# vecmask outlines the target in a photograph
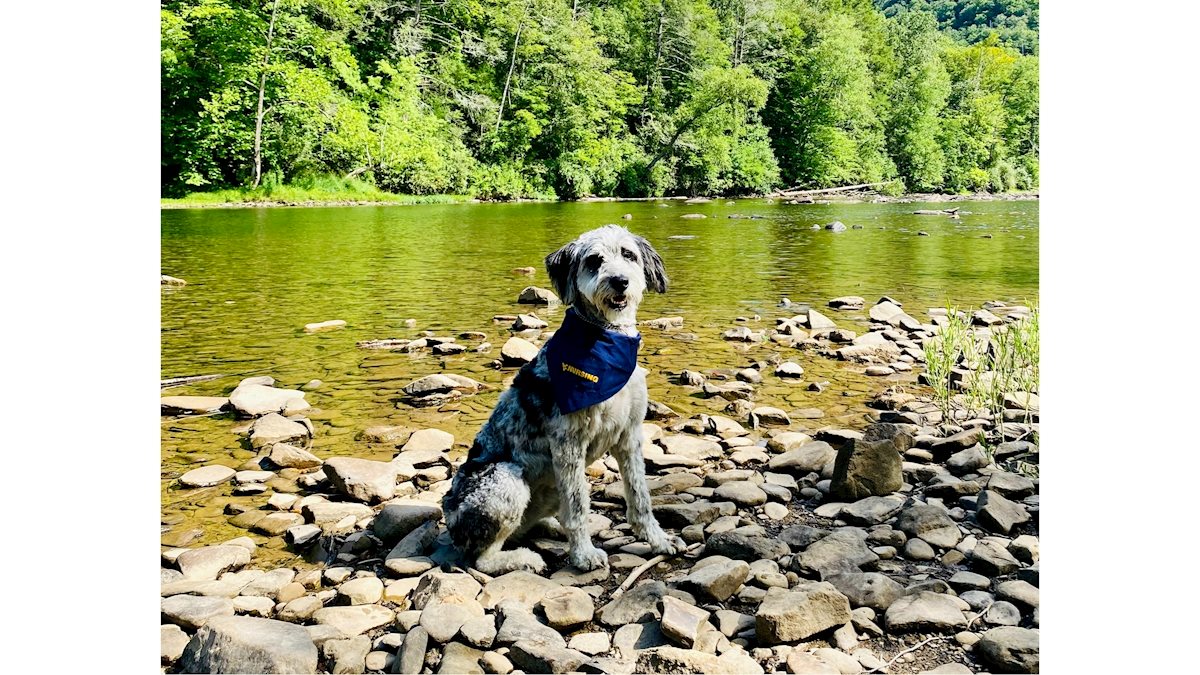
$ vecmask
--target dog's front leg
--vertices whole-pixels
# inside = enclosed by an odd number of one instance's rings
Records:
[[[679,538],[668,535],[661,527],[651,511],[651,501],[645,475],[643,451],[643,436],[641,424],[638,423],[633,431],[627,434],[613,451],[619,467],[623,484],[627,508],[627,519],[636,534],[644,539],[650,546],[654,553],[672,555],[679,553],[686,549],[686,544]]]
[[[608,565],[607,554],[593,545],[587,525],[586,517],[590,507],[589,487],[585,472],[585,448],[578,443],[567,440],[560,444],[558,451],[554,454],[555,478],[560,498],[559,519],[569,541],[569,562],[578,569],[588,572]]]

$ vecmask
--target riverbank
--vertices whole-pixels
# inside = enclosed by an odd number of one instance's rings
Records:
[[[205,193],[194,193],[183,198],[163,198],[160,202],[160,209],[223,208],[335,207],[348,206],[396,206],[426,204],[455,204],[492,202],[462,195],[401,195],[375,190],[348,193],[290,188],[277,188],[272,192],[257,190],[227,190]],[[945,193],[909,193],[893,196],[870,191],[815,196],[811,200],[799,201],[789,197],[774,195],[753,195],[738,197],[700,197],[678,196],[648,197],[590,197],[573,200],[583,203],[665,201],[680,201],[696,203],[743,199],[768,199],[788,203],[830,204],[835,203],[895,203],[1039,200],[1039,192],[949,194]],[[497,203],[519,203],[557,201],[552,199],[520,199],[497,200]]]
[[[295,390],[262,376],[236,382],[232,392],[209,381],[187,391],[213,398],[163,399],[163,413],[175,427],[217,409],[226,413],[205,420],[244,437],[231,465],[213,460],[227,444],[222,439],[185,471],[164,471],[164,490],[220,505],[231,531],[218,541],[190,523],[164,524],[161,558],[162,663],[172,672],[244,671],[262,662],[290,672],[624,672],[924,672],[1037,672],[1039,636],[1039,417],[1036,380],[979,410],[969,397],[924,387],[957,320],[992,341],[1019,325],[1036,329],[1036,311],[996,301],[964,313],[844,296],[788,305],[716,326],[697,326],[690,314],[644,322],[648,343],[717,340],[730,347],[721,358],[664,368],[659,350],[647,349],[648,367],[704,412],[684,415],[657,403],[649,410],[645,454],[655,513],[662,525],[692,545],[681,558],[656,558],[630,533],[617,466],[609,457],[587,468],[592,485],[590,529],[610,566],[585,574],[566,565],[566,539],[555,525],[537,528],[526,541],[549,565],[542,576],[520,571],[494,578],[464,568],[445,534],[439,502],[471,439],[448,431],[451,416],[494,392],[445,368],[479,377],[484,370],[509,375],[545,340],[554,306],[520,307],[523,316],[494,314],[490,329],[456,334],[438,331],[385,345],[407,359],[427,360],[428,374],[402,388],[389,424],[354,429],[320,415],[320,392],[343,386],[344,374],[316,370],[294,376]],[[866,415],[840,416],[835,412],[849,391],[872,391]],[[336,432],[355,436],[353,453],[332,455],[323,441]],[[959,366],[943,375],[957,387],[985,381]],[[853,387],[820,374],[826,365],[854,375]],[[356,344],[367,364],[381,347],[371,341]],[[947,363],[989,363],[947,355]]]

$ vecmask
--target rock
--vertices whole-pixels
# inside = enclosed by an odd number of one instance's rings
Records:
[[[789,452],[800,448],[812,441],[812,437],[808,434],[797,432],[783,432],[777,434],[768,440],[767,447],[773,452],[780,453]]]
[[[835,499],[854,500],[866,497],[887,495],[900,490],[903,484],[902,457],[894,439],[883,440],[855,440],[845,445],[837,452],[830,492]]]
[[[1022,535],[1017,537],[1008,545],[1007,549],[1015,558],[1024,563],[1031,565],[1037,563],[1040,558],[1040,545],[1037,537],[1030,535]]]
[[[983,620],[987,623],[994,626],[1015,626],[1020,623],[1021,615],[1019,609],[1011,603],[1001,600],[991,604],[984,609]]]
[[[824,229],[835,232],[843,232],[847,230],[847,228],[842,222],[838,221],[834,221],[829,223],[824,226]]]
[[[272,446],[268,458],[274,464],[282,468],[308,469],[321,466],[323,461],[308,451],[288,444],[279,443]]]
[[[920,561],[925,561],[934,559],[936,554],[932,547],[921,538],[912,538],[905,543],[904,550],[905,557],[911,560]]]
[[[702,628],[707,625],[707,620],[710,613],[671,596],[664,596],[662,600],[662,607],[661,629],[666,636],[675,642],[687,648],[691,648],[695,642]]]
[[[1013,500],[1020,500],[1032,495],[1035,490],[1035,484],[1027,477],[1005,471],[996,471],[988,477],[987,486],[988,490]]]
[[[514,601],[531,611],[541,600],[562,587],[561,583],[524,571],[515,571],[495,578],[484,587],[479,595],[479,601],[487,609],[495,608],[505,601]]]
[[[200,596],[181,594],[162,599],[160,603],[160,610],[163,618],[171,623],[178,625],[187,630],[196,630],[215,617],[224,616],[232,616],[235,612],[233,603],[229,598]]]
[[[611,638],[606,632],[591,632],[589,633],[580,633],[573,636],[568,643],[568,648],[590,655],[602,654],[609,651],[611,647]]]
[[[244,384],[238,386],[230,395],[230,403],[242,416],[255,417],[272,413],[281,413],[287,410],[298,410],[308,406],[304,401],[304,392],[298,390],[280,389],[262,384]]]
[[[559,587],[546,593],[540,603],[549,625],[557,629],[562,630],[591,621],[594,610],[594,605],[591,597],[587,592],[575,587]]]
[[[182,654],[190,639],[188,635],[178,626],[173,624],[163,624],[160,629],[161,664],[168,665],[174,663]]]
[[[791,361],[787,361],[778,365],[774,371],[776,376],[783,378],[799,378],[803,376],[804,372],[803,368],[798,364]]]
[[[404,443],[410,437],[413,432],[412,428],[401,425],[377,425],[366,428],[359,434],[359,438],[369,443],[392,444]],[[440,376],[429,376],[431,377],[442,377]],[[408,386],[403,389],[407,390]]]
[[[1038,609],[1040,593],[1038,588],[1023,580],[1009,580],[996,585],[997,596],[1013,602],[1019,606],[1030,609]]]
[[[187,285],[187,282],[183,279],[168,275],[162,274],[160,276],[160,285],[183,286]]]
[[[829,583],[821,582],[802,585],[791,591],[778,588],[769,589],[755,616],[757,638],[763,644],[775,644],[805,640],[823,631],[848,623],[851,619],[849,601]]]
[[[651,581],[638,584],[607,604],[598,611],[597,616],[601,624],[609,626],[618,626],[626,624],[661,619],[661,613],[658,606],[666,591],[666,586],[660,581]]]
[[[894,602],[906,594],[903,586],[885,575],[877,573],[844,573],[830,576],[827,580],[840,592],[847,597],[852,607],[869,607],[875,610],[884,611]]]
[[[379,602],[383,593],[383,584],[381,580],[375,577],[361,577],[344,582],[337,590],[338,592],[337,598],[340,603],[351,605],[371,604]]]
[[[430,638],[439,643],[448,643],[457,635],[461,627],[471,619],[484,616],[484,609],[478,602],[472,599],[460,598],[452,598],[447,601],[439,600],[431,600],[423,607],[420,619],[420,624],[427,632]]]
[[[812,472],[820,472],[828,464],[833,463],[836,459],[837,453],[831,445],[823,441],[813,441],[803,445],[798,448],[773,457],[767,465],[773,471],[786,471],[791,473],[806,474]]]
[[[306,524],[292,527],[285,531],[284,536],[286,542],[296,548],[302,548],[316,540],[321,535],[322,531],[319,526]]]
[[[234,469],[221,465],[208,465],[184,473],[178,480],[182,486],[192,488],[215,486],[228,481],[237,473]]]
[[[475,600],[480,594],[482,587],[471,575],[460,572],[446,572],[440,570],[429,572],[423,575],[410,597],[413,609],[423,610],[429,603],[454,603],[461,604],[469,600]],[[490,608],[490,604],[484,606]]]
[[[762,536],[753,536],[730,531],[713,534],[707,541],[704,551],[709,555],[721,555],[736,560],[752,561],[762,559],[776,559],[791,552],[788,545],[779,540]]]
[[[238,569],[250,562],[251,554],[246,548],[234,545],[215,545],[186,551],[180,554],[176,560],[176,565],[187,580],[214,580],[223,572],[234,569]]]
[[[406,444],[402,447],[401,455],[408,453],[443,453],[449,451],[454,445],[454,435],[438,429],[422,429],[413,433]]]
[[[347,457],[333,457],[324,463],[323,470],[333,487],[343,494],[357,500],[373,503],[391,499],[395,494],[397,475],[397,466],[390,463]]]
[[[483,675],[484,671],[480,665],[480,660],[485,652],[456,642],[452,642],[446,645],[441,654],[441,659],[437,673],[453,675]]]
[[[506,366],[518,366],[533,361],[537,356],[539,352],[539,348],[535,345],[519,337],[510,337],[501,348],[502,358]]]
[[[421,397],[433,394],[445,393],[457,391],[467,393],[473,393],[483,389],[486,385],[465,376],[449,373],[438,373],[419,378],[402,387],[402,391],[407,395],[413,397]]]
[[[760,675],[764,672],[761,666],[741,650],[730,650],[719,656],[690,649],[683,649],[671,646],[662,646],[637,651],[636,673],[663,673],[676,674],[705,673],[711,675]]]
[[[982,428],[970,428],[934,442],[929,448],[937,461],[944,461],[953,454],[971,447],[987,439],[985,432]]]
[[[1003,534],[1009,534],[1014,527],[1030,520],[1030,516],[1023,506],[1015,502],[1010,501],[999,494],[990,490],[985,490],[978,494],[976,516],[979,523],[988,529]]]
[[[684,324],[684,319],[680,316],[674,316],[670,317],[661,317],[653,319],[641,321],[638,325],[642,325],[659,330],[667,330],[673,328],[681,328]]]
[[[895,528],[912,537],[919,537],[934,546],[947,549],[952,548],[961,540],[962,536],[958,526],[943,508],[927,504],[916,504],[903,510],[899,515]]]
[[[804,525],[797,525],[786,528],[780,532],[779,539],[795,550],[802,550],[806,548],[816,541],[828,535],[829,531],[811,527]]]
[[[303,517],[298,514],[282,512],[268,515],[256,521],[251,528],[253,531],[265,534],[269,536],[277,536],[282,535],[288,530],[294,527],[302,525],[304,521]]]
[[[993,577],[1005,575],[1016,571],[1020,566],[1019,562],[1003,547],[993,542],[985,540],[977,543],[969,555],[970,564],[982,574]]]
[[[438,520],[443,515],[440,507],[425,502],[409,501],[410,502],[385,504],[381,510],[377,513],[371,527],[375,534],[386,544],[391,545],[411,532],[417,527],[426,522]]]
[[[715,489],[714,496],[720,499],[734,502],[741,506],[747,507],[761,505],[767,502],[767,494],[755,484],[749,481],[731,481],[723,484]]]
[[[719,509],[715,504],[705,501],[700,500],[691,503],[652,505],[652,511],[663,527],[683,528],[695,524],[709,524],[719,516]]]
[[[837,329],[837,325],[831,320],[816,310],[810,308],[806,313],[806,319],[807,327],[812,331]]]
[[[1038,673],[1040,666],[1040,639],[1038,631],[1016,627],[1000,627],[987,630],[975,645],[974,652],[982,661],[997,672],[1004,673]]]
[[[974,311],[971,317],[973,325],[980,326],[990,326],[1004,323],[1002,319],[986,309]]]
[[[842,528],[814,542],[793,558],[792,566],[796,571],[806,574],[815,574],[824,579],[833,574],[851,572],[859,572],[861,566],[877,562],[879,557],[868,548],[865,542],[865,533],[855,528]]]
[[[237,616],[215,617],[202,627],[188,644],[180,660],[180,673],[316,673],[318,658],[317,648],[304,627],[277,620]]]
[[[217,412],[229,405],[229,399],[225,397],[193,396],[168,396],[160,398],[160,410],[162,415],[178,415],[201,414]]]
[[[538,621],[531,611],[517,603],[507,602],[499,607],[502,622],[495,639],[499,644],[509,644],[520,641],[534,641],[547,642],[560,646],[565,646],[566,642],[558,632]]]
[[[393,620],[395,615],[393,611],[379,605],[372,604],[343,607],[325,607],[317,610],[313,615],[313,620],[318,624],[332,626],[341,632],[343,636],[352,637],[387,624]]]
[[[473,646],[483,649],[491,648],[497,634],[495,623],[495,617],[490,614],[469,619],[459,629],[460,636]]]
[[[312,435],[308,427],[301,423],[287,418],[277,413],[271,412],[255,420],[251,428],[250,440],[252,447],[257,449],[278,443],[305,442]]]
[[[678,585],[682,589],[697,592],[704,597],[723,603],[738,590],[750,575],[750,565],[742,560],[726,560],[721,561],[693,569]]]
[[[551,642],[535,640],[522,640],[513,644],[507,656],[516,668],[532,673],[565,673],[575,671],[589,658],[585,654]]]
[[[899,496],[872,496],[857,501],[842,509],[840,517],[848,523],[863,525],[873,525],[883,523],[899,512],[904,505],[905,499]]]
[[[398,654],[397,660],[393,668],[393,672],[408,675],[416,675],[421,673],[424,663],[425,655],[428,644],[428,634],[424,628],[417,626],[407,632]]]
[[[828,302],[828,306],[835,309],[848,310],[855,310],[862,309],[865,304],[865,299],[858,296],[842,296],[837,298],[832,299]]]
[[[690,435],[678,434],[661,437],[658,441],[667,453],[697,460],[704,460],[722,457],[725,452],[719,443]]]
[[[549,305],[560,304],[561,301],[552,291],[534,286],[528,286],[522,290],[518,298],[517,302],[521,304]]]
[[[343,327],[347,325],[346,320],[335,320],[337,319],[305,324],[304,328],[305,332],[312,333],[330,329]]]
[[[531,314],[519,314],[512,327],[514,331],[519,331],[532,329],[537,330],[547,328],[549,324],[535,315]]]
[[[371,648],[371,640],[365,636],[358,636],[350,639],[331,639],[323,642],[321,648],[327,661],[332,663],[330,672],[334,674],[364,673],[366,658]]]
[[[947,631],[963,629],[967,627],[967,621],[956,599],[951,596],[927,591],[923,591],[897,599],[885,612],[885,624],[890,632],[936,631]]]

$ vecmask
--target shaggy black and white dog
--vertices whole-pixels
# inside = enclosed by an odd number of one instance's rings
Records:
[[[586,233],[545,259],[550,281],[568,309],[562,326],[531,362],[522,367],[473,442],[467,460],[459,468],[443,503],[448,530],[457,547],[484,573],[495,575],[515,570],[543,571],[546,563],[530,549],[503,550],[505,543],[548,516],[556,515],[569,539],[569,563],[584,571],[607,565],[607,554],[593,545],[585,522],[589,509],[589,485],[584,468],[609,451],[617,459],[624,487],[628,521],[655,553],[680,553],[685,542],[664,532],[653,515],[644,470],[642,425],[648,405],[645,371],[635,366],[638,337],[636,311],[645,291],[665,292],[668,282],[661,258],[646,240],[612,224]]]

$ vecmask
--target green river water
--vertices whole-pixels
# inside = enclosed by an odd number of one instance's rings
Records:
[[[672,285],[667,295],[648,295],[638,317],[684,316],[680,331],[645,330],[640,363],[649,370],[650,397],[685,415],[720,412],[727,401],[700,398],[667,378],[678,371],[742,367],[775,351],[805,367],[805,378],[791,385],[771,376],[758,386],[753,402],[785,409],[820,408],[825,418],[797,421],[793,428],[834,425],[858,429],[868,423],[866,401],[889,381],[862,375],[862,368],[768,342],[751,346],[719,338],[740,317],[762,317],[746,324],[755,331],[771,328],[775,318],[799,312],[777,307],[781,297],[813,305],[842,327],[861,332],[867,327],[866,311],[839,312],[825,307],[830,297],[860,295],[870,304],[884,294],[896,299],[917,319],[928,322],[927,309],[952,304],[966,309],[988,300],[1034,305],[1038,294],[1038,203],[1034,201],[961,202],[953,204],[853,204],[793,205],[750,199],[690,205],[678,201],[636,202],[485,204],[374,207],[163,210],[161,226],[161,270],[189,281],[187,287],[163,289],[161,301],[161,377],[223,373],[226,377],[168,390],[168,394],[225,395],[246,375],[270,374],[284,387],[299,387],[316,378],[324,384],[307,394],[316,433],[311,449],[320,456],[348,455],[387,460],[395,451],[355,440],[359,431],[376,423],[442,428],[468,446],[513,370],[492,367],[510,330],[492,316],[534,310],[555,328],[563,309],[517,305],[517,295],[526,285],[548,286],[542,258],[583,231],[608,223],[620,223],[650,240],[663,257]],[[258,508],[267,496],[233,497],[231,484],[199,490],[181,490],[173,480],[187,470],[212,462],[238,467],[254,456],[232,415],[162,421],[161,472],[164,537],[195,531],[189,545],[218,542],[249,533],[228,523],[222,509],[231,501]],[[491,352],[443,356],[356,350],[357,340],[411,337],[423,331],[446,335],[482,330],[494,346]],[[459,372],[495,387],[440,408],[412,408],[400,402],[400,387],[418,377],[437,372]],[[262,545],[256,560],[290,557],[280,540],[250,535]],[[304,324],[333,319],[347,320],[347,328],[307,335]],[[961,219],[913,215],[913,210],[961,207]],[[838,233],[810,228],[835,220],[861,228]],[[806,391],[808,382],[828,380],[832,386],[820,393]],[[538,268],[533,278],[511,272],[524,265]],[[694,342],[677,339],[679,332],[696,334]],[[706,214],[705,220],[680,218],[689,213]],[[729,219],[730,214],[762,216],[757,219]],[[893,376],[911,385],[912,373]]]

